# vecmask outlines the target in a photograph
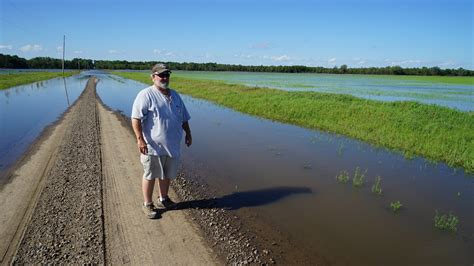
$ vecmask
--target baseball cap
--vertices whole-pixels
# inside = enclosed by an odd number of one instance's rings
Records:
[[[159,63],[159,64],[154,65],[152,69],[152,74],[156,74],[156,75],[167,72],[170,73],[171,73],[171,72],[166,64]]]

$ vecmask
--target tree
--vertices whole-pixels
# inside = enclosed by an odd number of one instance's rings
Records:
[[[348,69],[347,65],[345,64],[344,64],[340,66],[340,71],[342,74],[346,74]]]

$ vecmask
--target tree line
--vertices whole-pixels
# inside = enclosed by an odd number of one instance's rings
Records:
[[[182,63],[174,62],[165,62],[172,70],[203,71],[232,71],[255,72],[270,72],[293,73],[317,73],[340,74],[373,74],[396,75],[414,75],[437,76],[474,76],[474,71],[461,68],[453,69],[442,69],[438,67],[404,68],[397,66],[350,68],[346,65],[336,66],[331,68],[321,67],[311,67],[299,65],[289,66],[251,66],[211,63],[198,63],[186,62]],[[75,58],[71,60],[65,60],[65,68],[70,69],[96,69],[119,70],[149,70],[158,61],[139,61],[111,60],[96,60]],[[61,59],[56,59],[48,57],[37,57],[30,59],[21,58],[15,55],[8,55],[0,54],[0,68],[11,68],[20,69],[24,68],[39,69],[61,69],[62,65]]]
[[[0,68],[21,69],[62,69],[62,60],[48,57],[36,57],[31,59],[27,59],[19,57],[15,55],[8,55],[0,54]],[[64,65],[65,69],[93,69],[94,65],[93,60],[87,59],[75,58],[71,60],[65,60]]]

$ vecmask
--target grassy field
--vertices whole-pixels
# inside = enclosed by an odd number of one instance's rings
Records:
[[[51,79],[57,77],[63,77],[62,72],[22,72],[24,73],[4,74],[0,74],[0,90],[20,85],[32,83],[38,81]],[[79,72],[65,72],[63,76],[68,77],[76,74]]]
[[[184,78],[174,75],[171,80],[173,88],[184,94],[203,99],[231,108],[244,113],[305,127],[341,134],[402,152],[407,156],[419,155],[434,161],[443,161],[452,166],[461,166],[469,173],[474,173],[474,112],[462,112],[447,108],[433,105],[427,105],[414,102],[384,102],[362,99],[347,95],[312,92],[291,92],[265,88],[255,88],[215,81],[195,80]],[[112,72],[117,75],[149,84],[152,84],[148,73]]]

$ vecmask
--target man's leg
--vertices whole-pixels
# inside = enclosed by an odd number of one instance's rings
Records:
[[[144,203],[151,203],[153,202],[152,197],[155,181],[155,179],[149,180],[143,178],[142,185],[143,195],[144,199]],[[160,189],[161,187],[161,182],[160,184]]]
[[[155,181],[154,179],[148,180],[144,178],[143,177],[142,186],[144,201],[144,203],[142,207],[142,209],[147,217],[151,219],[159,218],[159,216],[153,203],[152,198],[153,190]]]
[[[171,200],[168,195],[169,187],[171,182],[171,178],[165,178],[163,179],[159,179],[160,195],[160,197],[157,202],[157,206],[162,209],[169,209],[167,210],[173,209],[176,207],[176,203]]]
[[[160,156],[160,162],[162,163],[163,175],[164,178],[159,178],[158,183],[159,181],[160,193],[160,197],[157,203],[158,207],[166,209],[173,209],[176,204],[170,199],[168,194],[171,181],[172,178],[176,177],[177,169],[178,163],[177,165],[178,160],[176,159],[165,156]]]
[[[160,196],[163,200],[164,199],[168,197],[168,193],[171,180],[169,178],[165,178],[163,179],[159,178],[158,181],[159,179]]]

